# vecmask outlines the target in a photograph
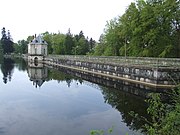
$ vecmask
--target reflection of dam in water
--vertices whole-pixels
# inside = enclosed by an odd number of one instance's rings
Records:
[[[94,83],[114,89],[115,89],[126,92],[139,96],[143,97],[147,97],[149,93],[154,92],[164,92],[170,89],[158,88],[152,88],[144,85],[127,82],[123,80],[121,80],[110,78],[103,76],[89,73],[81,71],[70,69],[65,68],[61,67],[46,65],[45,66],[52,69],[55,69],[68,74],[73,75],[82,79],[85,80],[92,82],[93,83],[86,82],[87,85],[91,85],[93,87],[98,88],[98,85],[95,85]]]
[[[0,75],[2,78],[4,73],[13,73],[12,81],[6,84],[5,85],[1,78],[0,85],[1,96],[0,100],[4,103],[1,109],[2,114],[0,123],[6,130],[6,134],[10,134],[13,132],[14,135],[25,134],[45,134],[49,131],[53,131],[58,134],[76,134],[80,135],[89,134],[90,130],[96,128],[105,130],[115,124],[114,134],[123,134],[127,133],[129,134],[134,133],[141,134],[141,126],[145,124],[145,123],[137,121],[128,112],[133,111],[139,115],[147,118],[148,117],[145,112],[146,108],[146,103],[144,102],[144,98],[129,93],[124,91],[120,90],[119,84],[115,84],[115,81],[107,78],[102,78],[97,76],[79,72],[75,72],[71,70],[43,65],[42,63],[28,63],[19,59],[20,60],[8,61],[2,61],[0,64],[1,70]],[[6,123],[17,122],[13,124],[11,129]],[[9,119],[9,114],[11,114],[12,119]],[[26,132],[27,129],[34,132]],[[41,88],[37,91],[38,86]],[[73,131],[69,131],[70,127]],[[69,127],[66,125],[73,125]],[[55,125],[57,128],[53,129]],[[67,127],[66,131],[63,130]],[[18,129],[15,132],[14,129]]]
[[[89,81],[89,82],[84,81],[87,85],[91,85],[93,87],[98,88],[98,85],[95,85],[94,83],[114,89],[115,89],[133,94],[139,96],[144,97],[148,97],[148,94],[152,92],[165,92],[169,90],[169,88],[165,89],[166,88],[158,88],[150,87],[145,85],[128,82],[124,80],[121,80],[105,76],[103,76],[86,72],[80,71],[81,70],[66,69],[68,68],[54,66],[41,63],[36,63],[28,62],[28,75],[30,79],[33,83],[34,86],[35,84],[35,87],[41,87],[43,83],[47,80],[48,80],[48,69],[53,69],[58,70],[66,74],[72,75],[71,78],[72,79],[75,77],[81,78],[81,79]],[[90,83],[91,82],[93,83]]]

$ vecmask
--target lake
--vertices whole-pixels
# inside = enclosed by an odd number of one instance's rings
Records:
[[[148,117],[146,113],[147,106],[142,95],[138,96],[136,91],[131,93],[127,90],[133,91],[131,86],[121,87],[117,84],[115,88],[103,84],[104,81],[99,80],[99,82],[91,81],[91,79],[79,77],[75,74],[68,73],[68,70],[56,69],[48,67],[42,67],[36,68],[28,66],[27,62],[21,59],[15,59],[13,60],[8,58],[4,59],[1,58],[0,63],[0,134],[5,135],[89,135],[91,130],[103,130],[107,132],[109,128],[113,127],[112,135],[134,135],[144,134],[142,126],[146,123],[142,121],[137,121],[134,117],[129,114],[131,110],[143,117]],[[112,82],[105,82],[109,84]],[[88,77],[92,79],[92,76]],[[138,90],[142,92],[142,89]]]

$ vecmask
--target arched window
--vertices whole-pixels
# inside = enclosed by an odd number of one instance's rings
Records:
[[[34,59],[34,63],[38,63],[38,58],[36,56]]]

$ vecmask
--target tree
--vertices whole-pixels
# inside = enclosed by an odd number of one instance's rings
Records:
[[[3,53],[6,54],[12,53],[14,51],[13,44],[14,44],[10,34],[10,32],[8,29],[8,35],[6,35],[6,31],[4,26],[1,33],[2,33],[2,35],[1,42],[3,50]]]
[[[54,55],[55,54],[61,54],[61,55],[65,54],[64,44],[65,40],[65,37],[67,37],[63,34],[59,33],[57,34],[53,34],[52,38],[53,36],[53,45],[52,46]]]
[[[99,43],[97,43],[93,49],[93,53],[94,51],[93,55],[98,56],[99,55],[103,55],[104,52],[106,47],[105,44],[105,38],[104,34],[101,34],[99,39]]]
[[[180,57],[180,21],[179,23],[180,17],[180,0],[137,0],[136,3],[134,2],[131,3],[123,15],[109,21],[107,23],[105,30],[103,41],[103,46],[104,50],[103,51],[103,55],[118,55],[137,56],[160,57]],[[97,46],[94,52],[97,53],[96,49],[100,49]]]
[[[95,47],[96,43],[96,41],[91,38],[90,37],[89,44],[89,52],[91,53],[92,52],[94,47]]]
[[[0,58],[3,53],[2,44],[2,43],[0,41]]]
[[[141,117],[136,113],[135,116],[136,117],[140,120],[145,120],[148,124],[142,126],[146,128],[146,133],[149,135],[176,135],[180,133],[180,88],[178,85],[176,88],[172,90],[167,93],[152,93],[149,95],[149,99],[145,100],[148,104],[147,112],[151,118],[151,121],[148,120]],[[164,100],[165,95],[167,99],[168,97],[168,102]]]
[[[14,51],[15,49],[14,53],[16,54],[20,54],[21,52],[21,46],[17,43],[15,43],[14,46]],[[19,42],[19,41],[18,40],[18,42]]]
[[[26,54],[28,51],[28,41],[24,40],[19,40],[17,44],[14,44],[15,52],[15,53],[19,53],[18,54],[20,53],[21,54]]]
[[[89,43],[88,38],[89,37],[85,38],[83,31],[79,31],[81,32],[79,34],[74,36],[74,42],[75,44],[73,48],[73,54],[78,55],[86,55],[89,51],[90,47],[89,49]]]
[[[143,48],[141,44],[142,40],[142,28],[140,26],[140,12],[137,8],[135,3],[131,3],[125,13],[119,19],[119,28],[121,41],[122,47],[120,47],[120,54],[124,56],[139,56],[139,54],[142,50],[142,48]],[[143,5],[143,4],[144,3],[140,4]]]
[[[3,27],[2,30],[1,35],[2,33],[2,37],[1,40],[3,40],[7,39],[5,27]]]
[[[34,36],[28,36],[27,38],[27,42],[31,42],[34,38]]]
[[[71,55],[72,54],[72,50],[74,46],[73,36],[72,35],[70,31],[70,29],[69,29],[67,34],[66,35],[64,43],[64,50],[66,55]]]
[[[43,37],[46,42],[47,42],[48,46],[48,53],[51,54],[53,53],[53,35],[48,32],[44,32],[46,33],[43,33]]]
[[[55,33],[51,33],[47,32],[43,33],[43,37],[44,39],[48,44],[48,53],[51,54],[69,55],[86,55],[89,51],[93,51],[93,47],[95,46],[96,42],[91,37],[90,41],[87,36],[87,38],[85,38],[83,31],[80,31],[80,33],[75,35],[75,36],[72,35],[70,29],[67,30],[69,31],[65,34],[59,33],[61,32]],[[19,40],[17,44],[14,44],[15,52],[16,53],[27,53],[27,44],[33,40],[34,36],[28,36],[27,40]]]
[[[105,40],[106,48],[104,54],[105,55],[110,55],[119,56],[119,49],[122,45],[122,42],[120,42],[121,40],[120,36],[119,23],[117,18],[115,18],[107,22],[105,32]]]

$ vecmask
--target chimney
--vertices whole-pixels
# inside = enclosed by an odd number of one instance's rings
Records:
[[[35,33],[35,37],[36,39],[36,35]]]

